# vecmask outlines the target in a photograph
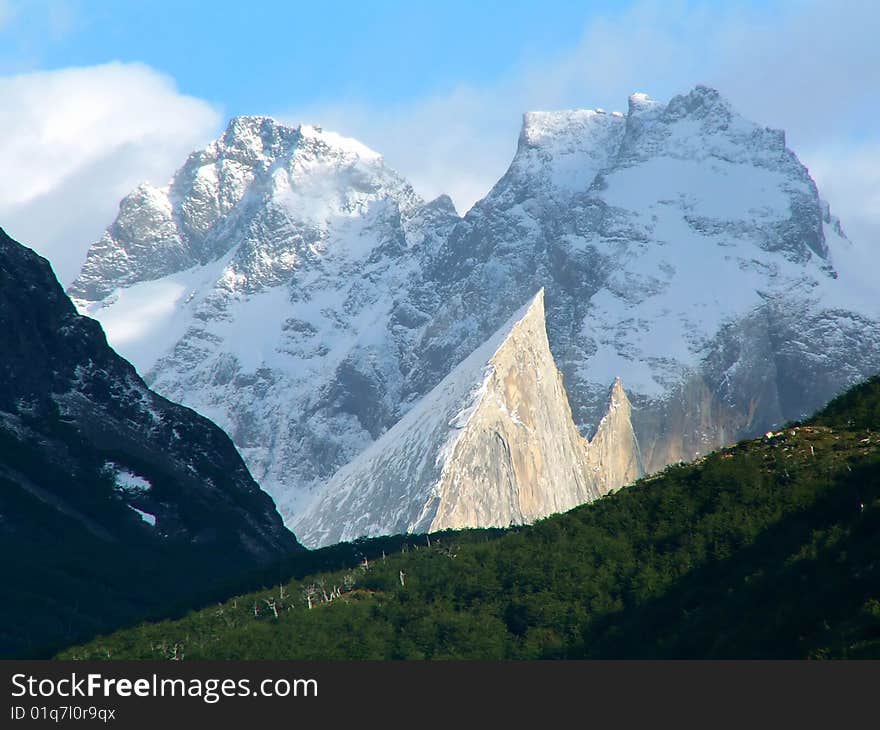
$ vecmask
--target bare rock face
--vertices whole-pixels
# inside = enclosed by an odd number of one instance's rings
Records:
[[[629,402],[619,379],[613,386],[609,408],[591,444],[582,437],[575,426],[561,375],[550,351],[545,324],[543,289],[478,349],[469,356],[396,425],[352,463],[338,471],[296,523],[300,538],[315,546],[368,535],[527,523],[593,500],[643,474],[631,421]]]
[[[439,504],[430,525],[431,530],[528,522],[602,496],[589,478],[586,466],[587,444],[575,428],[562,377],[553,359],[545,332],[543,290],[532,302],[523,316],[510,330],[503,342],[489,360],[487,378],[465,426],[458,435],[438,486]]]
[[[643,463],[638,442],[632,422],[632,408],[620,378],[616,378],[612,387],[607,411],[590,443],[588,462],[592,476],[601,493],[607,493],[632,482],[645,474]]]

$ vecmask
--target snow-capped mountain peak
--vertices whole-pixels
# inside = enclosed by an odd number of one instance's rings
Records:
[[[394,202],[396,214],[407,218],[423,203],[407,183],[385,164],[380,156],[361,143],[315,126],[287,127],[268,117],[233,117],[223,134],[203,149],[192,154],[166,187],[142,185],[121,201],[118,218],[90,251],[80,275],[69,290],[75,298],[92,301],[106,297],[115,289],[157,279],[221,259],[246,239],[255,252],[250,259],[277,258],[280,236],[282,248],[290,249],[295,239],[314,254],[322,249],[336,220],[364,216],[374,205]],[[275,270],[264,265],[252,267],[258,272],[234,279],[251,288],[260,286],[258,271]]]
[[[520,141],[520,147],[543,147],[551,152],[565,152],[567,148],[578,148],[583,149],[589,145],[589,139],[593,126],[604,126],[618,124],[621,119],[593,109],[581,109],[566,111],[532,111],[524,113]]]
[[[237,116],[230,120],[223,134],[202,151],[194,153],[190,159],[198,160],[199,166],[224,158],[233,159],[250,166],[254,166],[271,161],[288,153],[299,140],[300,132],[298,128],[281,125],[271,118],[262,116]]]
[[[524,114],[517,152],[507,176],[527,182],[543,181],[546,194],[552,197],[562,193],[578,190],[585,191],[600,170],[609,163],[612,154],[624,132],[625,122],[623,118],[589,109],[556,112],[538,111]]]
[[[223,134],[202,151],[194,153],[190,158],[197,160],[199,165],[225,158],[255,167],[261,164],[270,165],[280,159],[296,153],[304,156],[333,158],[340,157],[356,158],[367,161],[380,160],[380,155],[358,141],[324,129],[320,126],[303,123],[293,126],[283,124],[269,116],[237,116],[230,120]]]
[[[364,381],[363,371],[376,372],[391,393],[402,390],[402,377],[393,361],[398,344],[379,334],[387,321],[403,322],[420,315],[413,309],[397,308],[396,297],[458,216],[447,197],[425,205],[409,184],[364,145],[316,126],[287,127],[267,117],[236,117],[217,140],[191,156],[164,190],[140,188],[122,202],[117,220],[91,249],[81,275],[71,289],[81,309],[101,318],[112,342],[134,361],[154,387],[208,415],[233,435],[260,481],[270,492],[288,479],[305,486],[333,471],[397,417],[399,406],[391,396],[383,409],[362,409],[351,400]],[[325,451],[302,458],[302,443],[323,442]],[[320,425],[306,422],[305,413],[320,414]]]

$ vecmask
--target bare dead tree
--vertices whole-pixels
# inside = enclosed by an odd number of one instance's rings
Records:
[[[324,579],[320,579],[318,583],[324,602],[330,602],[331,599],[328,596]]]
[[[400,583],[402,587],[405,587],[405,582],[406,574],[403,570],[399,570],[399,577]]]
[[[274,595],[268,599],[264,599],[264,601],[273,613],[275,619],[278,619],[278,614],[276,601]]]
[[[303,597],[307,604],[309,610],[313,609],[313,604],[315,593],[315,587],[312,583],[308,586],[303,588],[302,593]]]

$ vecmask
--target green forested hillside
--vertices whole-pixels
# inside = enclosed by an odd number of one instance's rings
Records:
[[[63,652],[64,658],[454,658],[707,657],[878,657],[880,651],[880,381],[876,378],[834,401],[813,420],[714,454],[695,464],[676,466],[599,501],[526,527],[500,532],[467,531],[334,548],[378,556],[352,569],[314,574],[204,608],[178,620],[144,624]]]

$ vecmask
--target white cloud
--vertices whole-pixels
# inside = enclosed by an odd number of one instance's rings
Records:
[[[63,283],[69,283],[75,276],[89,246],[114,217],[120,198],[142,181],[164,184],[188,153],[217,133],[221,119],[218,111],[205,102],[181,95],[171,80],[142,65],[113,63],[100,66],[24,74],[0,79],[0,129],[4,130],[0,140],[0,224],[12,235],[49,258]]]
[[[845,145],[832,142],[817,150],[806,151],[805,157],[809,160],[811,175],[817,180],[824,198],[833,202],[833,211],[841,220],[847,236],[855,242],[869,245],[880,253],[880,178],[880,138],[870,142]]]
[[[880,113],[880,46],[876,41],[876,28],[880,27],[880,5],[862,0],[776,3],[771,9],[656,1],[639,3],[619,13],[593,19],[584,30],[580,44],[550,59],[525,61],[497,84],[481,88],[464,86],[385,109],[353,100],[335,105],[296,109],[281,116],[293,120],[312,120],[359,138],[379,151],[428,198],[448,191],[462,212],[483,195],[505,170],[514,152],[521,113],[526,110],[583,107],[625,108],[628,94],[642,90],[661,100],[703,83],[715,86],[752,120],[787,131],[789,144],[812,170],[822,191],[853,235],[880,241],[880,225],[874,212],[880,188],[874,169],[880,169],[880,135],[876,123]]]
[[[424,197],[429,199],[444,193],[451,195],[461,213],[485,193],[504,171],[515,150],[522,106],[513,97],[519,90],[511,87],[509,98],[499,89],[484,93],[466,86],[462,86],[447,94],[422,99],[413,104],[379,108],[353,103],[304,109],[279,116],[289,122],[311,121],[358,138],[383,155],[388,163],[407,177]]]

